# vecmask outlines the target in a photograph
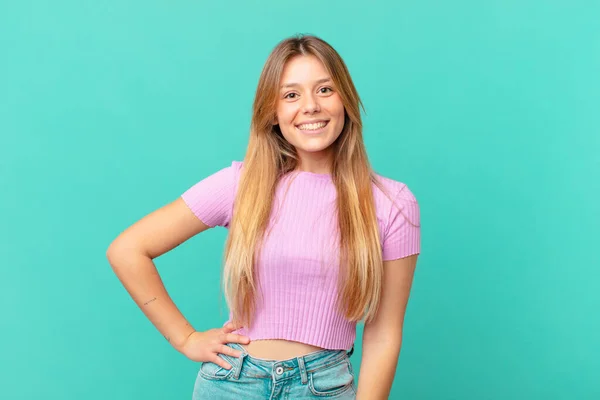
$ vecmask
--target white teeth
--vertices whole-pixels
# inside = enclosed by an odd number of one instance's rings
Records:
[[[298,128],[302,130],[316,130],[324,127],[327,123],[325,122],[318,122],[320,123],[305,124],[299,125]]]

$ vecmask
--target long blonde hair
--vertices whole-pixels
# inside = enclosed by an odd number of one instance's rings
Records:
[[[224,254],[223,287],[226,299],[235,321],[249,328],[255,311],[258,289],[254,266],[269,220],[276,187],[281,177],[296,168],[298,161],[296,149],[284,139],[277,125],[273,125],[280,80],[286,62],[297,55],[311,55],[317,57],[329,72],[345,107],[345,120],[342,132],[333,144],[334,156],[332,167],[332,178],[337,191],[337,210],[340,244],[340,263],[337,305],[348,320],[358,321],[365,317],[368,322],[376,315],[380,300],[383,272],[382,251],[372,189],[373,182],[385,192],[371,168],[363,141],[360,107],[364,108],[344,61],[328,43],[317,37],[300,35],[283,40],[271,52],[261,73],[254,101],[249,142],[244,160]]]

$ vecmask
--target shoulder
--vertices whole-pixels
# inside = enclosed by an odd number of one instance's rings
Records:
[[[376,174],[374,174],[375,179],[373,192],[378,220],[380,224],[382,235],[383,260],[387,261],[401,258],[420,253],[420,214],[419,205],[415,196],[406,183]]]
[[[215,175],[228,175],[233,178],[238,176],[243,167],[243,162],[241,161],[234,160],[229,163],[225,165],[221,165],[220,169],[213,169],[212,174]]]
[[[225,172],[229,180],[234,186],[235,187],[237,187],[243,166],[243,162],[241,161],[233,160],[230,165],[221,170]]]
[[[406,183],[374,173],[375,182],[373,184],[373,193],[376,203],[392,205],[395,202],[406,205],[413,203],[417,203],[416,197]]]
[[[230,168],[231,168],[234,170],[239,172],[243,167],[243,161],[232,160]]]
[[[241,161],[234,160],[217,170],[213,170],[212,174],[204,178],[207,179],[211,179],[218,182],[223,185],[228,184],[237,184],[240,176],[240,172],[243,167],[243,162]]]
[[[405,182],[387,177],[379,174],[374,174],[375,181],[373,184],[373,194],[378,218],[383,225],[388,228],[393,224],[406,223],[419,225],[420,221],[420,211],[418,201],[414,193]]]
[[[194,213],[199,218],[207,225],[212,227],[216,225],[228,226],[231,216],[234,201],[237,190],[240,173],[243,163],[239,161],[232,161],[230,164],[217,170],[213,170],[210,175],[205,175],[198,181],[181,194],[182,199]]]

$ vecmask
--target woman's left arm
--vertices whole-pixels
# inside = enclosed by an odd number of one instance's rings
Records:
[[[383,262],[384,274],[381,303],[375,318],[363,328],[362,357],[358,382],[358,389],[357,400],[383,400],[388,399],[395,374],[401,347],[403,322],[411,288],[418,255],[417,254],[400,259]]]

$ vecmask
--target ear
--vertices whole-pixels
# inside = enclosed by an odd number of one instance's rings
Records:
[[[278,125],[278,121],[276,115],[274,118],[273,116],[272,125]]]

